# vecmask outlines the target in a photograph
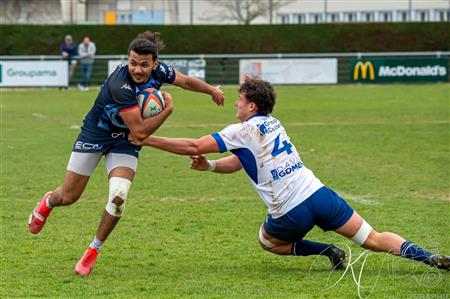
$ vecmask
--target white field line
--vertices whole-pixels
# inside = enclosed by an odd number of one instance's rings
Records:
[[[340,195],[346,200],[348,200],[365,205],[371,206],[380,204],[379,203],[379,202],[373,199],[369,199],[362,196],[357,195],[353,195],[346,193],[340,192],[336,192]]]

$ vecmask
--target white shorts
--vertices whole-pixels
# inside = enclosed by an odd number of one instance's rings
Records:
[[[83,176],[90,176],[96,167],[103,153],[100,152],[96,153],[88,153],[72,152],[67,166],[67,170],[71,171]],[[138,159],[132,155],[124,154],[113,153],[109,153],[105,155],[105,164],[108,174],[114,169],[118,167],[126,167],[131,169],[136,173]]]

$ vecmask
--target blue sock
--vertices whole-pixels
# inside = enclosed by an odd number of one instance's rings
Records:
[[[428,265],[432,264],[430,258],[432,254],[426,251],[412,242],[405,241],[402,245],[400,251],[400,255],[403,257],[414,260],[423,262]]]
[[[330,248],[333,246],[330,244],[326,244],[302,239],[292,244],[292,255],[299,256],[319,255],[323,255],[330,256]]]
[[[90,247],[94,248],[98,251],[100,251],[101,248],[104,242],[97,239],[96,235],[94,238],[94,239],[90,245]]]

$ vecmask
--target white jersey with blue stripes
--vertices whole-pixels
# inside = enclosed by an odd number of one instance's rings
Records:
[[[260,196],[267,206],[269,212],[273,218],[279,218],[306,199],[324,185],[315,176],[312,171],[305,167],[295,147],[291,142],[282,124],[275,118],[269,115],[256,114],[242,123],[230,125],[219,132],[212,134],[218,144],[220,152],[230,151],[238,157],[251,182]]]

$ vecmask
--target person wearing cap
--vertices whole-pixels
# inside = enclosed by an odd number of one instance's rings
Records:
[[[60,46],[60,52],[63,58],[64,59],[68,61],[69,84],[77,66],[77,62],[75,58],[77,56],[78,52],[77,45],[74,43],[71,35],[66,35],[64,39],[64,41]]]

